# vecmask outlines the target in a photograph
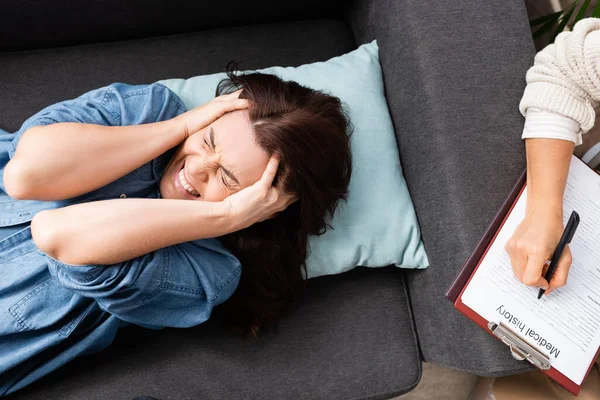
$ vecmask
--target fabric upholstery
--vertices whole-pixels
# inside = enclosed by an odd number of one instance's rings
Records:
[[[517,108],[525,85],[525,73],[533,61],[534,47],[523,1],[483,0],[440,7],[424,7],[421,1],[360,0],[350,17],[359,44],[378,38],[386,93],[398,141],[404,173],[416,210],[430,264],[428,269],[407,274],[417,330],[424,360],[482,375],[502,375],[530,369],[527,364],[513,360],[505,346],[454,309],[453,305],[443,295],[472,251],[496,212],[525,167],[524,144],[520,138],[524,121]]]
[[[282,322],[278,332],[255,344],[243,345],[239,336],[228,333],[216,318],[196,328],[177,330],[148,331],[136,328],[125,328],[109,349],[95,355],[81,358],[7,399],[128,400],[141,395],[149,395],[161,400],[172,399],[387,399],[408,391],[415,386],[420,376],[420,363],[401,271],[391,267],[378,270],[358,269],[338,276],[317,278],[309,281],[310,287],[303,302],[293,315]]]

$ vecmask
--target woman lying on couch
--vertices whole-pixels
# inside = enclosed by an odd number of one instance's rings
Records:
[[[14,233],[0,241],[0,396],[16,391],[79,356],[105,349],[113,340],[118,328],[131,323],[151,328],[196,326],[209,318],[214,307],[222,303],[246,335],[253,336],[280,319],[301,288],[308,236],[324,233],[340,199],[346,198],[351,170],[349,123],[339,99],[266,74],[236,75],[230,71],[229,78],[221,82],[214,100],[187,113],[180,98],[164,86],[114,84],[46,108],[26,121],[16,134],[0,133],[0,227],[12,227]]]

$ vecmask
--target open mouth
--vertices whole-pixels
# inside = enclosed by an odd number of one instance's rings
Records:
[[[200,195],[191,185],[186,179],[184,170],[185,162],[184,162],[180,170],[176,175],[176,184],[182,192],[194,198],[202,197]]]

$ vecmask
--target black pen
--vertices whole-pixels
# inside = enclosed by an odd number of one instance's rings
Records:
[[[557,247],[552,257],[549,267],[544,276],[544,277],[549,284],[553,276],[557,267],[559,259],[564,251],[565,247],[570,243],[574,235],[579,223],[580,219],[578,213],[575,211],[573,211],[570,217],[566,227],[561,237]],[[545,292],[545,289],[540,289],[538,293],[538,299],[540,299]]]

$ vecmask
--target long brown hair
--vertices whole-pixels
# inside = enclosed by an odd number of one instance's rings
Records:
[[[257,337],[263,330],[276,327],[277,322],[297,299],[303,287],[309,235],[320,235],[331,227],[329,223],[340,200],[346,200],[352,167],[350,144],[351,125],[340,100],[323,92],[311,89],[292,81],[284,81],[276,76],[262,73],[236,74],[232,66],[228,66],[228,77],[219,83],[216,94],[220,95],[243,89],[240,98],[250,99],[249,115],[258,145],[270,155],[277,153],[280,158],[280,165],[273,184],[286,192],[297,194],[299,199],[276,217],[222,237],[223,242],[241,262],[242,270],[240,283],[234,295],[220,308],[232,322],[241,327],[245,338]]]

